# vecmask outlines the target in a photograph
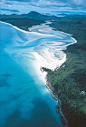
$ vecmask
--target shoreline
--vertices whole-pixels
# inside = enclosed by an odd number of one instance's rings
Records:
[[[86,127],[86,113],[85,109],[86,105],[85,101],[86,99],[86,94],[80,95],[82,91],[86,92],[86,73],[85,75],[86,65],[85,67],[86,60],[85,55],[86,57],[86,31],[86,17],[74,16],[69,16],[62,18],[60,18],[51,24],[50,25],[50,26],[55,28],[55,30],[63,31],[66,33],[68,33],[73,36],[72,37],[76,39],[77,41],[78,42],[73,45],[69,45],[67,49],[67,50],[63,51],[66,53],[67,57],[67,59],[65,63],[59,69],[59,70],[52,73],[49,73],[48,77],[51,77],[50,81],[53,88],[55,88],[56,92],[60,99],[62,103],[62,110],[68,122],[69,127]],[[53,83],[53,77],[56,79],[57,77],[57,81],[54,82],[56,83]],[[72,92],[73,90],[73,94]]]
[[[45,77],[45,83],[46,81],[45,85],[48,90],[50,93],[52,97],[57,103],[58,105],[55,107],[56,109],[57,114],[60,114],[60,118],[63,125],[63,127],[68,127],[68,122],[63,113],[61,107],[61,102],[56,94],[55,95],[54,89],[50,83],[48,78],[47,77],[47,73]],[[45,72],[41,66],[40,70],[43,72],[41,73]]]
[[[39,66],[34,68],[38,68],[36,70],[39,76],[41,75],[41,78],[44,80],[46,88],[47,88],[50,93],[52,97],[58,104],[59,105],[55,107],[56,109],[56,113],[59,114],[60,114],[60,118],[63,125],[63,127],[68,127],[68,123],[62,111],[61,106],[61,102],[58,97],[59,96],[55,95],[54,90],[50,83],[49,82],[47,77],[47,73],[45,71],[41,73],[39,71],[41,70],[42,72],[41,66],[44,66],[45,68],[49,66],[49,62],[47,66],[46,65],[45,63],[42,63],[41,59],[40,61],[39,53],[38,55],[35,51],[35,55],[36,59],[35,63],[38,62],[39,64],[40,65],[36,64]],[[55,71],[55,68],[60,67],[66,60],[66,55],[63,51],[64,50],[59,50],[62,52],[63,52],[64,56],[61,60],[57,60],[58,62],[57,64],[56,59],[54,63],[53,62],[53,67],[51,67],[51,63],[49,69],[52,69],[50,70],[54,69]],[[71,43],[66,46],[66,48],[70,45],[72,45],[77,42],[72,36],[71,38],[71,35],[67,33],[60,31],[57,30],[57,32],[59,32],[69,35],[72,40],[73,40],[75,41]],[[28,31],[26,31],[21,29],[17,27],[12,25],[12,27],[13,27],[22,32],[27,33],[31,33]],[[43,55],[42,53],[43,56],[41,57],[46,58],[44,57],[48,55],[48,54],[46,51]],[[11,25],[12,24],[6,23],[7,24]],[[36,60],[39,58],[39,61]],[[54,59],[52,56],[53,60],[54,60]],[[47,59],[48,61],[50,60],[48,59]],[[3,21],[2,23],[4,23]],[[30,31],[32,32],[34,31]],[[46,23],[45,24],[46,26]]]
[[[41,61],[42,63],[41,59],[40,61],[36,61],[39,63],[40,62],[40,63],[38,67],[36,71],[37,71],[39,76],[41,75],[41,78],[44,80],[46,88],[47,88],[51,95],[54,100],[58,102],[58,106],[54,107],[56,108],[57,115],[59,113],[60,114],[60,118],[63,125],[63,127],[68,127],[68,123],[65,117],[62,112],[61,106],[61,102],[58,97],[59,96],[55,95],[54,90],[50,83],[49,82],[47,76],[47,74],[44,70],[44,74],[43,72],[41,73],[37,70],[41,70],[42,71],[41,67],[42,65],[43,67],[43,63],[41,66]],[[61,60],[57,60],[59,64],[56,63],[56,60],[55,61],[53,64],[56,64],[54,65],[53,66],[55,70],[56,67],[60,67],[66,60],[66,55],[62,50],[63,54],[65,54],[63,58]],[[31,33],[28,31],[26,31],[19,28],[10,24],[11,23],[6,23],[6,24],[10,25],[20,31],[26,33]],[[61,33],[68,34],[70,37],[71,38],[74,40],[74,42],[70,44],[66,45],[68,46],[73,44],[77,42],[73,37],[72,38],[70,34],[63,32],[60,31]],[[44,57],[48,54],[46,53],[48,52],[44,53],[44,55],[42,54],[44,58],[46,58]],[[38,55],[36,54],[35,54],[35,57],[39,58],[39,55],[38,57],[39,53]],[[46,66],[47,68],[46,63],[44,67],[46,68]],[[53,68],[49,67],[51,68],[48,68],[52,70]],[[5,23],[1,21],[0,21],[1,23]],[[57,31],[58,33],[58,30]],[[49,62],[49,59],[48,60]]]
[[[85,127],[86,123],[86,114],[85,110],[86,104],[86,95],[81,96],[80,93],[84,89],[85,93],[86,91],[86,71],[85,73],[86,67],[85,65],[86,61],[86,41],[86,31],[86,17],[68,16],[67,17],[59,18],[54,21],[50,24],[48,25],[54,28],[58,31],[64,31],[65,33],[69,33],[71,36],[77,40],[77,43],[72,43],[75,45],[69,45],[65,51],[63,52],[67,54],[67,59],[65,63],[59,69],[57,68],[53,73],[49,73],[49,75],[47,75],[51,77],[50,81],[51,79],[52,84],[51,84],[54,89],[55,86],[55,89],[62,103],[61,107],[62,107],[63,114],[64,114],[68,122],[68,125],[71,127],[77,127],[75,126],[81,127]],[[74,93],[72,94],[71,90],[74,90]],[[59,106],[55,108],[59,110]],[[42,77],[44,75],[42,75],[40,76],[43,78],[46,76]],[[57,87],[59,89],[59,93],[57,90]],[[77,87],[78,84],[78,90],[76,89]],[[57,82],[57,78],[58,76],[58,80]],[[55,82],[54,84],[53,82],[54,80]],[[82,90],[82,86],[83,84],[83,88]],[[24,28],[26,27],[23,28],[26,30],[28,30]],[[40,74],[39,72],[36,73]],[[56,95],[52,96],[55,97],[55,96]],[[80,114],[83,113],[83,115]],[[76,109],[78,108],[79,110]],[[30,27],[29,25],[28,27]],[[41,67],[40,65],[39,67]],[[64,69],[63,67],[64,65]],[[57,71],[58,69],[58,73]],[[58,82],[58,86],[57,85]],[[72,86],[73,84],[73,88]],[[61,88],[62,86],[62,90]],[[75,95],[75,99],[74,97]],[[26,25],[27,27],[27,24]],[[54,74],[56,75],[53,75]]]
[[[42,75],[45,81],[45,86],[46,86],[46,88],[48,89],[49,92],[51,93],[53,99],[57,101],[59,106],[56,106],[56,112],[60,114],[60,117],[61,117],[61,122],[62,122],[62,124],[64,124],[64,126],[63,127],[68,127],[66,126],[67,122],[64,121],[66,120],[61,110],[60,103],[59,104],[60,101],[57,96],[54,94],[53,88],[51,88],[47,79],[47,76],[46,75],[48,74],[45,72],[45,73],[42,73]],[[8,24],[10,26],[14,27],[16,29],[22,32],[24,32],[24,33],[28,33],[28,31],[21,30],[20,28],[17,27],[10,24],[10,23],[5,23],[5,22],[0,21],[2,23]],[[63,59],[59,60],[58,62],[60,63],[60,67],[62,65],[62,63],[64,63],[66,61],[66,54],[64,56]],[[59,66],[56,64],[56,59],[54,63],[55,63],[55,65]],[[47,53],[44,54],[45,57],[47,55]],[[41,63],[38,67],[38,68],[40,68]],[[53,68],[50,68],[50,69],[53,69]],[[38,72],[38,74],[41,74]],[[48,59],[49,62],[49,59]],[[55,66],[56,69],[56,66]],[[59,112],[58,112],[59,109]],[[60,108],[58,109],[58,108]],[[54,66],[54,65],[53,65]],[[45,66],[46,67],[46,66]],[[41,69],[40,70],[41,70]],[[65,120],[64,120],[65,119]]]

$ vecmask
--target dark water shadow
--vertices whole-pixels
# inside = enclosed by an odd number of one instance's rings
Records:
[[[0,87],[9,87],[10,86],[8,82],[9,78],[13,76],[10,74],[0,74]]]
[[[29,119],[28,117],[27,119],[23,118],[22,113],[17,110],[15,110],[13,114],[8,118],[7,118],[5,123],[3,127],[60,127],[57,122],[52,115],[44,101],[39,100],[39,98],[35,98],[35,100],[33,102],[35,107],[32,112],[32,117]]]

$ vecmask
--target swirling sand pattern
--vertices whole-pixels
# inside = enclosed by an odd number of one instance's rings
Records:
[[[59,117],[59,113],[58,115],[55,110],[55,106],[57,105],[57,102],[53,100],[53,99],[48,91],[45,86],[45,82],[44,78],[46,74],[41,72],[40,69],[41,66],[46,67],[53,70],[57,67],[60,67],[62,63],[64,63],[66,59],[66,54],[61,50],[66,50],[67,46],[72,44],[76,42],[69,34],[67,34],[57,31],[52,30],[47,24],[43,24],[38,26],[34,26],[31,28],[29,28],[29,32],[27,32],[9,24],[8,23],[0,22],[0,45],[1,49],[0,56],[1,65],[0,70],[0,80],[2,84],[1,83],[0,90],[0,102],[0,126],[4,125],[4,127],[8,126],[13,127],[15,124],[15,127],[21,127],[21,123],[23,122],[23,126],[28,127],[30,126],[33,127],[43,126],[48,127],[46,126],[53,127],[62,127],[62,124]],[[40,113],[41,110],[41,115]],[[16,118],[15,120],[13,119]]]

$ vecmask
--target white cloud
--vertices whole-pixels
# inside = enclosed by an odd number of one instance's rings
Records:
[[[29,3],[32,3],[33,5],[40,6],[65,6],[66,4],[65,3],[53,1],[53,2],[46,0],[39,0],[39,2],[35,2],[35,1]]]
[[[0,4],[2,6],[0,7],[4,9],[8,9],[12,10],[12,9],[20,11],[18,13],[16,12],[18,14],[25,13],[29,13],[31,11],[37,11],[41,13],[52,13],[53,15],[53,12],[62,11],[72,11],[70,10],[74,11],[72,10],[76,11],[76,10],[81,12],[82,11],[86,11],[86,0],[71,0],[73,1],[69,0],[1,0],[0,2],[3,4]],[[4,13],[3,9],[2,12],[0,12],[1,13]],[[10,13],[12,13],[11,11]],[[55,12],[54,14],[56,14]],[[8,12],[7,13],[8,15]]]
[[[78,7],[83,7],[81,8],[86,7],[86,0],[0,0],[2,4],[3,3],[11,1],[13,2],[14,1],[22,2],[26,2],[35,6],[67,6],[65,7],[69,6],[74,7],[75,5],[78,9]]]

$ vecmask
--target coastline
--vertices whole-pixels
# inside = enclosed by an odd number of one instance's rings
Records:
[[[60,114],[62,117],[63,124],[67,119],[67,123],[66,126],[73,127],[77,127],[75,126],[82,127],[86,127],[86,119],[85,104],[86,96],[85,92],[86,88],[86,76],[85,71],[86,67],[85,64],[85,60],[86,60],[84,56],[85,55],[86,47],[85,38],[86,40],[85,28],[82,22],[80,25],[80,23],[78,24],[79,21],[81,21],[80,17],[77,19],[76,15],[74,18],[75,22],[75,24],[73,24],[73,26],[69,24],[67,25],[69,26],[65,27],[63,19],[65,19],[66,18],[62,18],[61,21],[57,21],[50,24],[50,26],[55,28],[56,30],[63,31],[66,33],[69,33],[73,38],[77,39],[77,44],[75,41],[74,45],[69,45],[65,51],[64,51],[67,55],[67,59],[65,63],[59,69],[56,70],[52,73],[52,72],[48,74],[47,79],[51,78],[49,82],[47,80],[46,86],[50,92],[53,98],[57,101],[58,96],[59,96],[62,104],[62,107],[60,104],[58,100],[58,103],[60,106],[55,107],[57,108],[57,114],[60,109]],[[59,95],[58,93],[58,84],[61,85],[61,82],[63,86],[65,83],[65,87],[61,89],[59,85],[60,91]],[[71,89],[75,90],[74,93],[74,95],[71,95],[69,87],[72,87],[72,84],[74,84],[73,88]],[[65,93],[64,95],[64,90],[68,89],[67,94]],[[55,83],[53,83],[56,79],[57,77],[56,85],[55,87]],[[49,70],[47,69],[43,71],[45,71],[48,73]],[[68,16],[67,19],[66,23],[69,22]],[[84,16],[83,18],[84,22],[86,19]],[[60,22],[61,22],[62,27],[59,26]],[[82,92],[85,93],[81,96],[80,96]],[[56,92],[57,92],[57,96],[55,96],[55,93]],[[68,96],[69,98],[70,99],[66,100]],[[64,77],[61,79],[62,75]],[[69,19],[72,20],[72,17]],[[66,95],[66,98],[63,96]],[[78,83],[78,87],[77,89],[77,85]],[[55,77],[53,76],[54,74],[55,76]],[[68,95],[68,94],[70,94],[70,96]],[[72,22],[71,20],[70,23]],[[72,66],[71,64],[72,61]],[[60,79],[59,81],[57,80]],[[72,97],[75,96],[74,98]],[[70,28],[70,32],[69,30]],[[56,71],[58,70],[58,72]],[[54,91],[55,90],[56,90],[55,92]],[[54,77],[54,80],[53,79]],[[73,81],[74,80],[76,81]],[[64,125],[65,127],[65,124]]]
[[[48,90],[50,93],[53,99],[56,101],[58,105],[55,107],[56,109],[57,114],[60,114],[60,118],[63,125],[63,127],[68,127],[68,122],[63,113],[61,107],[61,102],[58,97],[55,93],[54,89],[49,81],[49,77],[48,79],[47,74],[46,72],[45,81],[45,85]],[[42,67],[40,69],[42,72],[43,74],[45,72]]]
[[[67,55],[67,59],[65,63],[58,69],[58,73],[56,70],[52,73],[49,74],[48,77],[51,77],[52,87],[53,87],[60,99],[62,103],[62,108],[61,106],[64,115],[66,118],[68,122],[69,127],[77,127],[75,126],[82,127],[86,127],[86,114],[85,109],[86,105],[85,102],[86,98],[86,94],[84,94],[81,96],[82,91],[86,92],[86,76],[85,72],[86,68],[85,64],[86,58],[85,59],[86,53],[86,31],[86,17],[80,16],[69,16],[62,18],[58,18],[60,19],[56,21],[51,24],[50,25],[50,26],[55,28],[55,30],[63,31],[66,33],[68,33],[73,36],[72,37],[76,39],[77,41],[78,42],[73,45],[70,45],[66,48],[68,49],[64,51]],[[53,83],[53,79],[54,77],[55,81],[57,77],[57,81],[54,82],[56,83]]]
[[[68,46],[67,50],[63,51],[67,54],[67,59],[65,63],[60,68],[60,69],[64,75],[61,75],[60,70],[58,73],[60,74],[58,75],[57,73],[56,78],[57,76],[59,81],[60,77],[65,75],[65,80],[63,79],[62,78],[61,85],[63,80],[65,85],[67,82],[67,85],[64,87],[68,88],[68,84],[70,85],[74,83],[77,84],[77,82],[80,82],[79,87],[80,85],[79,89],[78,87],[79,91],[86,90],[86,87],[84,85],[86,84],[85,79],[86,74],[85,71],[86,68],[85,63],[86,57],[85,59],[86,53],[85,54],[86,48],[86,44],[85,39],[86,41],[85,30],[86,22],[82,22],[86,20],[86,18],[82,18],[82,21],[80,16],[79,20],[75,15],[74,19],[72,19],[72,15],[69,19],[70,15],[69,17],[59,18],[58,21],[54,21],[50,26],[60,31],[64,31],[66,33],[70,33],[73,37],[77,39],[77,43],[76,43],[73,45]],[[67,113],[66,114],[67,109],[64,109],[64,104],[63,104],[64,100],[60,98],[60,99],[62,102],[63,106],[62,107],[62,111],[64,110],[63,114],[66,115],[66,118],[70,127],[77,127],[75,126],[81,127],[85,127],[86,124],[83,124],[82,126],[82,122],[83,122],[85,118],[82,118],[86,115],[81,115],[82,111],[84,112],[85,100],[86,97],[84,95],[84,98],[79,98],[81,99],[79,103],[77,105],[77,100],[76,98],[72,98],[74,99],[74,105],[71,100],[70,102],[70,106],[71,104],[73,105],[72,107],[73,109],[69,109]],[[78,111],[76,113],[78,113],[78,116],[80,116],[77,121],[77,116],[76,114],[75,119],[74,123],[72,122],[74,119],[73,120],[74,115],[72,114],[70,116],[71,110],[73,110],[73,112],[74,114],[75,112],[74,111]],[[63,94],[62,91],[63,93],[62,89],[61,92],[63,95],[60,97],[63,97],[67,93]],[[76,110],[76,108],[77,107],[81,110]],[[74,79],[76,82],[75,82],[70,79]],[[74,91],[74,96],[75,94],[77,91]],[[79,92],[78,93],[78,97],[80,94],[80,92]],[[73,85],[74,89],[76,89],[75,85],[74,87]],[[67,102],[65,105],[68,106]],[[71,84],[69,84],[70,80],[71,82]],[[67,94],[66,98],[69,96]],[[56,70],[53,72],[56,73]],[[55,97],[55,94],[52,96]],[[59,107],[56,108],[59,110]],[[68,92],[70,92],[69,89],[68,90]],[[83,89],[82,90],[82,85],[83,87]],[[58,96],[60,96],[58,93]],[[66,24],[68,25],[63,25]],[[83,80],[84,77],[84,82]],[[81,121],[79,120],[82,119]],[[64,69],[63,67],[64,65]],[[58,68],[56,69],[58,70]],[[67,73],[68,71],[68,75]],[[67,74],[67,78],[66,76]],[[51,77],[53,77],[52,75]],[[53,85],[52,83],[51,85]],[[59,91],[55,91],[57,92]],[[80,106],[79,104],[80,102]],[[80,77],[81,76],[83,77]],[[77,78],[77,81],[76,80]],[[47,86],[48,88],[48,85]],[[53,87],[54,89],[54,86]],[[70,120],[69,118],[70,117]]]
[[[53,91],[51,91],[52,90],[52,88],[50,88],[50,86],[48,85],[49,84],[47,80],[45,81],[46,82],[46,85],[45,85],[50,93],[50,92],[54,100],[59,101],[60,102],[60,100],[58,100]],[[59,109],[60,111],[59,112],[56,110],[57,113],[59,113],[61,115],[61,121],[62,121],[62,123],[64,124],[64,127],[67,127],[64,119],[64,115],[62,113],[61,109],[60,109],[60,106],[59,106]],[[20,28],[18,28],[16,26],[14,26],[8,23],[5,23],[6,24],[12,27],[13,27],[18,30],[25,33],[29,33],[27,31],[22,30]],[[64,55],[64,53],[62,52],[64,56],[61,60],[58,61],[61,66],[62,63],[64,63],[65,60],[66,60],[66,55]],[[50,66],[51,69],[54,69],[56,67],[57,63],[55,62],[56,60],[54,61],[54,63],[53,63],[53,67],[51,68],[51,65]],[[46,53],[43,54],[44,59],[45,58],[45,56],[48,56],[47,50]],[[42,77],[43,76],[43,78],[45,78],[45,76],[47,75],[47,73],[43,73]],[[52,61],[50,59],[47,59],[48,62]],[[38,69],[39,69],[41,64],[39,64]],[[0,21],[1,23],[4,23],[4,22]],[[52,60],[54,60],[54,58],[52,57]],[[46,64],[45,64],[45,67],[46,67]],[[56,109],[57,109],[57,106],[56,106]],[[50,54],[52,56],[52,54]],[[39,58],[38,56],[37,58]],[[38,72],[40,74],[40,73]],[[43,64],[44,65],[44,64]],[[54,67],[54,68],[53,67]]]

